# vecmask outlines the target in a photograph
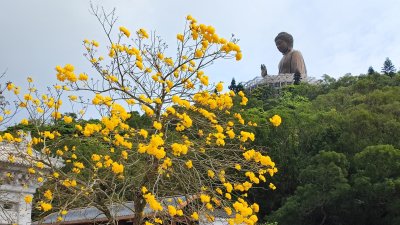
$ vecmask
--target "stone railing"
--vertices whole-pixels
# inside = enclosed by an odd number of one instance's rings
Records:
[[[253,79],[243,83],[244,88],[249,91],[250,91],[256,88],[261,85],[266,85],[266,84],[272,87],[279,88],[280,88],[287,85],[293,84],[294,80],[294,75],[292,74],[280,74],[278,75],[268,75],[264,77],[260,77],[260,76],[253,78]],[[302,75],[301,80],[301,82],[310,83],[316,83],[315,78]]]

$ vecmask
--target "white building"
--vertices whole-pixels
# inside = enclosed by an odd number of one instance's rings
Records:
[[[28,168],[32,167],[31,163],[33,159],[40,159],[44,156],[39,152],[32,150],[32,156],[29,156],[26,152],[27,148],[27,144],[30,140],[30,134],[26,135],[21,143],[12,143],[0,142],[0,225],[9,224],[13,224],[24,225],[31,224],[31,213],[32,205],[25,202],[25,197],[30,194],[32,197],[36,190],[40,185],[34,176],[29,175]],[[58,166],[62,166],[62,162],[58,159],[50,158]]]

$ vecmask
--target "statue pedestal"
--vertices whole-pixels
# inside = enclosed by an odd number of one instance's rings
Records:
[[[290,85],[294,83],[294,74],[279,74],[277,75],[268,75],[264,77],[256,77],[248,82],[244,83],[244,88],[248,90],[251,90],[261,85],[268,85],[275,88],[280,88],[283,86]],[[301,82],[307,82],[307,76],[303,75],[301,77]]]

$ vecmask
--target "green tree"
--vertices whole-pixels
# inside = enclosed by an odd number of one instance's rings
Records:
[[[354,166],[356,171],[352,176],[352,206],[349,212],[343,216],[347,219],[346,224],[365,225],[370,225],[377,224],[386,225],[399,224],[400,220],[400,215],[399,211],[400,205],[400,150],[390,145],[377,145],[367,147],[361,152],[356,154],[354,158]]]
[[[332,212],[337,207],[337,203],[345,199],[350,188],[347,178],[348,173],[349,163],[345,155],[331,151],[329,152],[321,152],[312,158],[310,165],[301,171],[300,176],[301,184],[297,188],[293,196],[289,197],[282,207],[271,215],[271,221],[278,221],[278,224],[286,225],[297,225],[330,224],[336,219],[332,217]]]
[[[381,72],[388,76],[393,77],[396,72],[396,69],[391,60],[387,57],[383,64],[382,69],[381,67]]]
[[[367,74],[370,75],[374,74],[375,72],[374,68],[371,66],[368,68],[368,70]]]
[[[235,78],[232,78],[231,83],[228,87],[228,89],[236,92],[236,87],[237,89]]]

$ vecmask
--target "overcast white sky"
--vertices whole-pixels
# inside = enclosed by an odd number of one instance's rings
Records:
[[[155,30],[174,47],[176,34],[182,31],[185,23],[185,16],[190,13],[201,23],[212,24],[216,29],[218,34],[229,37],[233,33],[240,39],[239,43],[243,51],[243,58],[242,62],[224,61],[216,64],[209,69],[214,81],[230,82],[233,76],[238,81],[244,81],[259,75],[259,65],[265,63],[270,74],[277,74],[277,65],[281,56],[274,44],[274,37],[281,31],[287,31],[295,37],[294,48],[303,52],[309,75],[319,78],[323,73],[336,77],[349,73],[356,75],[366,72],[369,66],[373,66],[376,70],[380,69],[385,58],[389,57],[396,66],[400,66],[400,21],[398,17],[400,10],[400,0],[337,0],[333,1],[315,0],[306,1],[286,0],[260,0],[246,1],[232,0],[228,1],[212,0],[193,1],[187,0],[135,0],[109,1],[93,0],[93,4],[99,4],[110,10],[115,6],[119,20],[117,25],[124,25],[132,31],[142,27],[148,30]],[[89,12],[89,0],[60,1],[56,0],[14,0],[1,2],[0,13],[1,40],[0,45],[0,71],[8,70],[7,75],[13,80],[31,75],[38,81],[52,81],[54,77],[54,66],[69,63],[75,64],[79,72],[90,71],[90,66],[82,55],[84,51],[82,44],[83,38],[102,40],[104,35],[100,26],[96,20]]]
[[[200,1],[182,0],[127,0],[115,1],[93,0],[93,4],[98,4],[108,10],[116,6],[118,18],[117,27],[122,25],[133,31],[143,27],[149,31],[154,30],[168,42],[171,48],[175,48],[176,34],[183,31],[186,15],[191,14],[201,23],[213,25],[219,35],[229,37],[233,32],[240,40],[239,44],[243,52],[243,60],[239,62],[226,60],[215,64],[208,69],[207,73],[213,82],[224,81],[227,86],[233,77],[238,81],[246,81],[260,74],[260,64],[265,63],[270,74],[277,74],[277,66],[281,56],[274,44],[274,38],[280,31],[290,32],[295,38],[294,48],[302,51],[307,67],[308,75],[320,78],[324,73],[337,78],[347,73],[355,75],[366,72],[370,65],[379,71],[386,57],[389,57],[398,70],[400,63],[400,0],[336,0],[332,1],[320,0],[297,1],[293,0],[256,0],[250,1],[228,0],[204,0]],[[89,12],[90,0],[70,0],[66,1],[56,0],[2,0],[0,10],[0,71],[8,70],[6,79],[24,83],[26,76],[31,76],[42,85],[49,85],[56,82],[54,66],[69,63],[75,65],[78,72],[91,72],[90,65],[83,56],[82,39],[97,39],[101,44],[105,36],[99,23]]]

